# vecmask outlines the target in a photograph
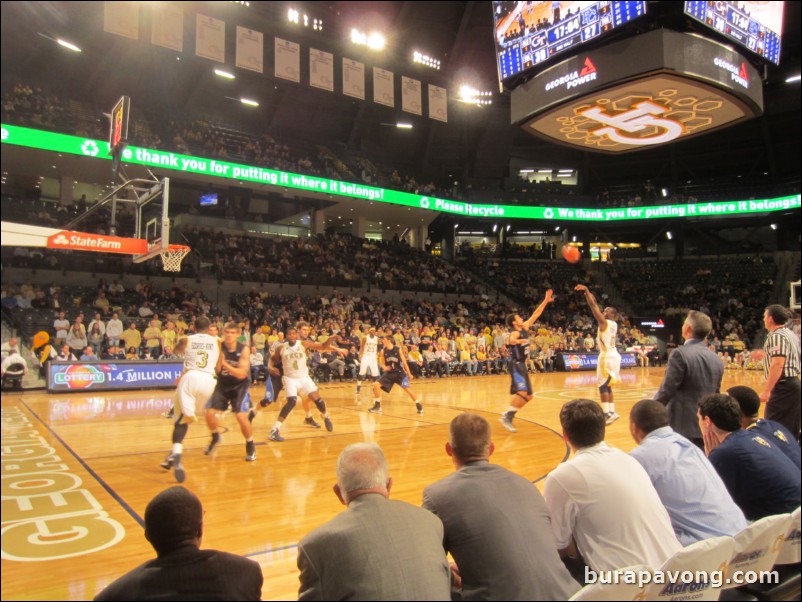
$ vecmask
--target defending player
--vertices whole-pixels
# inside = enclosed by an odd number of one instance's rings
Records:
[[[516,414],[527,403],[532,399],[532,388],[526,364],[526,360],[529,354],[529,330],[545,309],[548,304],[553,301],[553,292],[550,288],[546,293],[544,299],[527,320],[523,320],[519,314],[511,314],[506,317],[506,324],[511,329],[507,345],[510,352],[510,368],[511,382],[510,391],[511,397],[509,409],[501,415],[500,422],[509,432],[516,432],[516,427],[512,424]]]
[[[280,430],[283,423],[295,407],[298,395],[309,398],[317,406],[328,432],[333,431],[333,424],[327,413],[326,405],[320,396],[316,385],[309,375],[307,363],[306,349],[327,350],[333,349],[339,353],[347,353],[347,350],[334,346],[334,337],[330,337],[323,343],[316,342],[308,338],[310,324],[303,322],[299,322],[296,328],[290,328],[285,335],[287,339],[273,354],[273,364],[281,363],[284,373],[283,384],[288,400],[282,408],[276,421],[268,437],[272,441],[281,442],[285,440],[280,434]]]
[[[222,439],[219,431],[218,412],[225,412],[230,406],[235,415],[246,441],[246,461],[253,461],[256,457],[255,445],[252,434],[252,426],[248,416],[251,406],[250,391],[250,349],[248,345],[238,341],[241,331],[238,323],[230,322],[223,327],[223,342],[217,366],[218,379],[217,384],[209,401],[206,416],[207,424],[212,434],[212,438],[204,453],[209,456]]]
[[[184,359],[184,370],[179,380],[174,399],[174,405],[178,410],[178,416],[174,424],[172,439],[172,451],[160,466],[166,470],[173,468],[176,479],[179,483],[184,482],[186,475],[182,462],[183,441],[187,433],[190,422],[196,421],[196,408],[205,406],[215,388],[215,369],[218,363],[220,349],[218,340],[209,334],[210,322],[207,317],[198,317],[195,322],[195,333],[187,337],[187,344]]]
[[[601,400],[607,426],[611,424],[620,417],[615,411],[612,386],[621,382],[620,373],[621,357],[615,346],[618,328],[615,320],[617,316],[616,309],[607,306],[602,313],[594,296],[585,285],[576,285],[575,290],[584,293],[585,298],[598,324],[598,328],[596,340],[600,352],[597,365],[597,375]]]
[[[406,360],[406,350],[401,346],[396,346],[392,336],[388,335],[383,337],[383,348],[379,355],[383,372],[379,380],[373,383],[374,404],[368,411],[372,413],[382,413],[380,390],[388,394],[397,383],[415,403],[419,416],[424,413],[422,404],[418,400],[409,383],[413,378]]]

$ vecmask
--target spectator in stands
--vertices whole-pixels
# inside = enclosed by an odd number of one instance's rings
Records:
[[[178,335],[175,323],[168,320],[165,325],[164,329],[160,333],[160,340],[162,349],[169,347],[172,351],[175,347]]]
[[[268,377],[268,369],[265,363],[265,359],[262,352],[254,348],[252,348],[250,356],[250,366],[251,380],[255,383],[261,375],[265,381]]]
[[[65,343],[61,347],[60,351],[54,359],[61,361],[77,361],[77,357],[73,354],[69,345]]]
[[[125,354],[116,344],[110,344],[105,352],[101,354],[101,359],[106,360],[122,360],[126,359]]]
[[[70,322],[66,318],[64,310],[58,312],[58,315],[53,324],[53,326],[55,333],[54,345],[59,346],[65,342],[70,328]]]
[[[161,351],[161,340],[162,332],[157,319],[154,319],[149,322],[149,326],[144,330],[143,337],[145,343],[145,347],[152,357],[158,357]]]
[[[145,300],[138,309],[138,313],[141,318],[150,318],[154,316],[154,313],[150,306],[149,301]],[[150,287],[147,287],[147,290],[150,291]]]
[[[125,360],[140,360],[139,348],[135,346],[129,346],[126,351],[125,356]]]
[[[669,516],[647,474],[635,459],[605,443],[605,416],[597,402],[585,399],[575,399],[565,404],[560,413],[563,436],[574,454],[574,458],[560,465],[546,477],[544,496],[552,518],[552,525],[558,549],[564,557],[575,557],[579,553],[589,567],[595,570],[609,570],[639,564],[658,567],[682,548],[672,528]]]
[[[109,344],[119,345],[120,340],[123,332],[123,324],[119,317],[118,313],[114,312],[111,318],[106,325],[106,335]]]
[[[641,400],[634,405],[630,413],[630,432],[638,446],[630,454],[645,469],[670,517],[676,536],[684,546],[707,538],[725,535],[734,535],[746,527],[748,523],[739,507],[734,503],[719,475],[701,450],[670,427],[667,409],[655,400]]]
[[[706,396],[698,403],[698,415],[699,425],[704,437],[706,454],[724,482],[737,505],[742,509],[747,519],[754,521],[769,515],[791,512],[799,506],[802,486],[799,468],[768,438],[759,433],[741,428],[741,415],[738,404],[730,395],[714,393]]]
[[[580,588],[560,561],[551,526],[551,517],[542,496],[530,481],[488,461],[494,450],[489,422],[479,415],[463,413],[451,421],[446,451],[454,465],[456,472],[426,488],[423,495],[423,507],[431,511],[443,521],[444,531],[443,548],[456,560],[452,569],[461,600],[565,600]]]
[[[93,307],[98,309],[105,315],[109,314],[110,307],[110,303],[104,291],[99,291],[98,296],[93,303]]]
[[[86,329],[83,323],[83,319],[81,315],[75,317],[75,319],[67,334],[66,342],[74,353],[78,355],[83,352],[83,349],[88,345]]]
[[[132,347],[137,350],[138,350],[142,342],[142,334],[138,331],[136,323],[132,321],[129,326],[129,328],[124,331],[120,337],[123,342],[128,353]]]
[[[392,483],[384,455],[376,443],[356,443],[345,448],[337,460],[337,483],[334,487],[335,494],[348,509],[303,538],[298,547],[298,566],[300,570],[299,600],[336,600],[348,598],[366,600],[450,600],[450,570],[442,547],[443,537],[443,523],[430,512],[407,503],[388,499]]]
[[[80,357],[80,361],[99,361],[99,358],[91,345],[87,345],[83,351]]]
[[[125,600],[186,599],[260,600],[263,578],[259,564],[250,559],[211,549],[200,549],[204,531],[204,510],[198,497],[179,485],[164,490],[151,500],[145,511],[145,537],[156,551],[157,559],[146,562],[110,584],[94,598],[100,601]]]

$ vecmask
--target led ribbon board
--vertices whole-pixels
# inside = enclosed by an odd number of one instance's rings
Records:
[[[699,203],[690,204],[598,209],[508,205],[478,204],[418,195],[330,179],[292,173],[157,150],[129,146],[123,152],[122,162],[156,168],[163,168],[182,173],[202,174],[227,180],[245,181],[326,194],[354,199],[388,203],[469,217],[501,217],[513,219],[535,219],[560,222],[571,221],[595,221],[599,222],[690,217],[723,217],[801,208],[800,195],[772,199]],[[108,142],[22,127],[2,124],[2,144],[94,158],[110,160]]]

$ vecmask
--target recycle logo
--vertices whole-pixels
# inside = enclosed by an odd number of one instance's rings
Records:
[[[99,149],[96,143],[92,140],[87,140],[82,144],[81,149],[83,154],[89,156],[94,157],[98,155]]]
[[[9,132],[6,128],[2,128],[1,136],[0,136],[3,141],[7,140],[9,137]]]
[[[420,206],[425,209],[427,209],[430,207],[430,203],[428,198],[424,197],[420,200]]]
[[[552,219],[554,217],[554,213],[552,209],[551,208],[547,208],[544,212],[544,217],[548,219]]]

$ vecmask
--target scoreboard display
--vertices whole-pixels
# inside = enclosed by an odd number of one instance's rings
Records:
[[[569,49],[573,49],[645,14],[647,3],[635,1],[517,2],[504,2],[494,1],[495,38],[500,76],[503,81],[515,76]]]
[[[784,2],[775,1],[751,2],[731,2],[716,0],[714,1],[686,1],[683,6],[686,14],[754,53],[775,64],[779,65]]]

